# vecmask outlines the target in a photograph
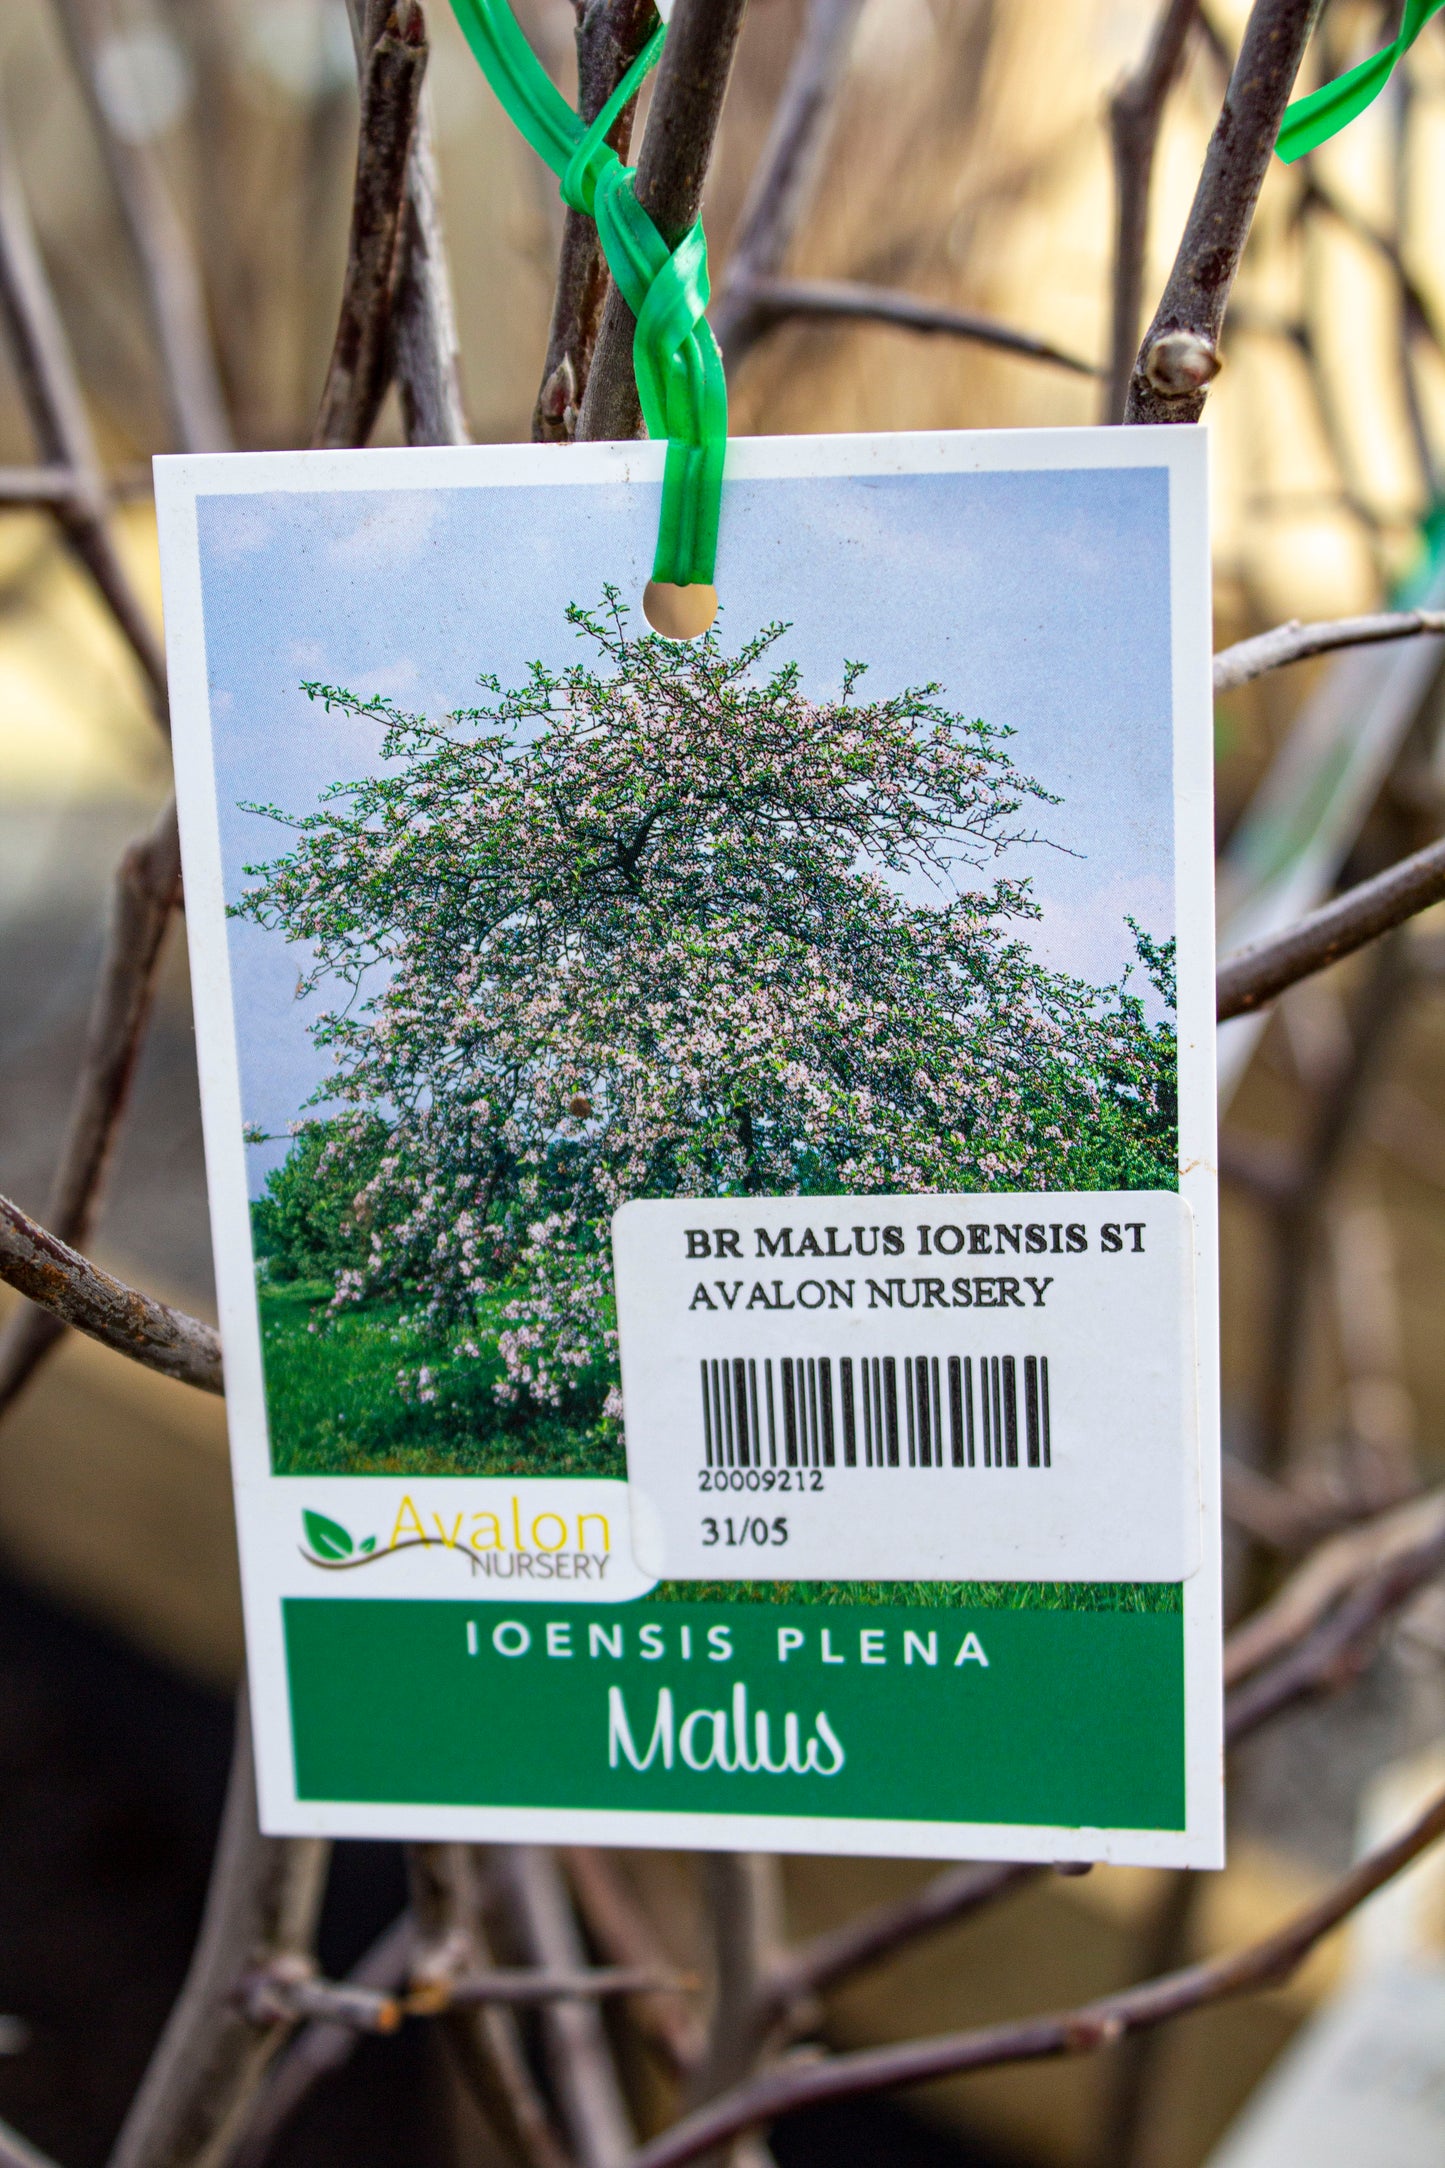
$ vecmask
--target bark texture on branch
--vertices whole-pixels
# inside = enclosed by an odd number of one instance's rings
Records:
[[[365,444],[388,386],[392,354],[392,321],[410,157],[428,51],[423,15],[415,0],[372,0],[365,19],[360,128],[347,266],[336,334],[312,444],[322,449]]]
[[[681,240],[701,214],[703,190],[747,0],[677,0],[663,51],[637,169],[636,198],[671,247]],[[631,355],[636,320],[615,284],[609,290],[576,434],[583,440],[636,438],[643,430]]]
[[[573,439],[590,374],[610,278],[594,219],[568,208],[565,213],[551,320],[541,382],[532,420],[533,441],[567,442]],[[657,17],[653,0],[575,0],[579,115],[589,125],[602,109],[642,47]],[[629,155],[636,103],[633,99],[622,111],[606,139],[625,164]]]
[[[641,2148],[627,2168],[680,2168],[748,2130],[805,2107],[983,2069],[1096,2051],[1129,2035],[1225,2000],[1284,1983],[1323,1938],[1380,1887],[1445,1835],[1445,1797],[1443,1793],[1400,1836],[1371,1854],[1280,1929],[1243,1949],[1177,1971],[1071,2010],[932,2039],[832,2056],[822,2061],[783,2066],[737,2088]]]
[[[115,878],[110,922],[67,1130],[47,1210],[46,1229],[64,1244],[83,1245],[89,1237],[133,1079],[138,1055],[151,1010],[164,939],[180,894],[180,862],[175,800],[169,800],[149,835],[134,842],[122,856]],[[0,1414],[23,1387],[65,1327],[54,1312],[30,1306],[17,1314],[0,1334]]]
[[[307,1973],[330,1849],[320,1840],[263,1838],[258,1827],[249,1713],[244,1693],[240,1696],[230,1783],[201,1932],[184,1987],[117,2140],[109,2168],[222,2168],[270,2061],[292,2028],[289,2017],[262,2014],[246,1994],[247,1983],[271,1970]]]
[[[1289,987],[1368,945],[1445,898],[1445,843],[1434,843],[1323,905],[1275,937],[1249,945],[1222,960],[1217,973],[1217,1015],[1220,1022],[1259,1009]]]
[[[1141,347],[1131,376],[1125,419],[1132,423],[1189,423],[1201,417],[1208,385],[1219,368],[1219,344],[1226,307],[1283,116],[1321,0],[1255,0],[1210,144],[1186,227],[1162,299]]]
[[[219,1395],[223,1390],[219,1337],[208,1325],[125,1285],[30,1219],[10,1199],[0,1196],[0,1278],[60,1320],[108,1347],[166,1376]]]
[[[1276,669],[1329,652],[1356,646],[1379,644],[1417,636],[1445,634],[1445,611],[1423,609],[1375,613],[1344,619],[1302,623],[1296,619],[1233,645],[1214,656],[1213,688],[1217,697]]]
[[[57,10],[133,252],[139,266],[178,448],[187,452],[228,451],[234,446],[208,321],[204,287],[188,233],[173,198],[158,145],[151,137],[121,136],[114,127],[101,92],[97,66],[102,45],[114,39],[121,25],[113,0],[56,0]]]

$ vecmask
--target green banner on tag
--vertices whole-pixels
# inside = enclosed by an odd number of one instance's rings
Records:
[[[961,1609],[647,1601],[625,1605],[558,1605],[291,1598],[284,1606],[299,1798],[398,1805],[523,1807],[899,1820],[954,1822],[1177,1831],[1185,1826],[1183,1614],[1178,1610]]]

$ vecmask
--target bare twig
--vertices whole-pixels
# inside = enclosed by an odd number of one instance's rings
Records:
[[[709,318],[730,373],[770,323],[780,320],[759,308],[759,288],[776,280],[811,200],[848,65],[862,0],[812,0],[777,107],[771,130],[742,211],[723,281]]]
[[[1303,623],[1296,619],[1221,650],[1213,659],[1213,688],[1217,697],[1276,669],[1338,649],[1445,633],[1445,610],[1413,610],[1377,613],[1349,618]]]
[[[818,2059],[795,2060],[748,2082],[667,2131],[638,2151],[628,2168],[679,2168],[738,2134],[808,2106],[1001,2066],[1095,2051],[1140,2030],[1238,1996],[1278,1985],[1291,1976],[1314,1947],[1370,1896],[1445,1834],[1444,1793],[1399,1836],[1362,1860],[1319,1898],[1275,1932],[1235,1952],[1188,1967],[1070,2010],[936,2038]]]
[[[366,57],[361,89],[361,118],[347,266],[336,335],[312,443],[322,448],[365,443],[385,395],[392,352],[391,326],[411,149],[428,52],[423,15],[415,0],[373,0],[367,11]]]
[[[955,337],[1090,376],[1099,374],[1094,364],[1034,335],[975,312],[929,301],[890,289],[849,281],[765,278],[738,289],[739,305],[748,304],[747,341],[749,346],[771,326],[790,318],[865,322],[918,333]]]
[[[1208,384],[1219,368],[1219,340],[1227,303],[1283,115],[1321,0],[1255,0],[1169,280],[1133,367],[1125,418],[1135,423],[1192,422],[1202,413]]]
[[[7,507],[52,509],[76,496],[80,487],[72,471],[63,465],[0,468],[0,503]]]
[[[613,1966],[662,1968],[667,1957],[648,1918],[619,1877],[607,1853],[580,1847],[563,1850],[562,1855],[590,1941]],[[685,2074],[695,2067],[703,2044],[696,2013],[673,1994],[639,1994],[630,2005],[630,2018],[642,2037],[677,2075]]]
[[[7,2124],[0,2123],[0,2168],[55,2168],[55,2164],[48,2157]]]
[[[579,2168],[618,2168],[631,2152],[633,2141],[627,2112],[596,2005],[568,2002],[547,2008],[540,2019],[556,2096]],[[498,1883],[524,1957],[539,1968],[576,1973],[585,1968],[586,1954],[569,1903],[567,1890],[553,1853],[536,1847],[517,1846],[496,1853]]]
[[[608,272],[594,220],[569,208],[565,214],[551,321],[541,383],[532,421],[532,436],[535,441],[571,441],[590,374],[608,286]],[[579,114],[589,124],[602,109],[642,47],[655,20],[654,0],[575,0]],[[606,138],[623,162],[628,158],[636,101],[630,101]]]
[[[822,1994],[842,1980],[890,1957],[924,1937],[958,1923],[1046,1873],[1044,1868],[1010,1863],[970,1864],[945,1870],[896,1903],[880,1905],[821,1934],[790,1953],[775,1969],[765,1986],[768,2003],[777,2014],[806,1996]]]
[[[162,367],[177,445],[188,453],[232,449],[232,438],[208,323],[203,285],[188,235],[171,193],[157,147],[150,138],[121,137],[112,124],[100,91],[96,64],[101,41],[118,27],[112,0],[54,0],[139,269]]]
[[[220,1343],[211,1327],[123,1284],[47,1232],[8,1199],[0,1195],[0,1278],[36,1303],[103,1344],[165,1375],[215,1394],[223,1391]]]
[[[74,480],[73,491],[55,503],[56,516],[71,546],[92,579],[141,667],[158,718],[164,723],[167,711],[164,660],[160,644],[116,551],[109,530],[106,491],[66,337],[44,271],[8,140],[0,125],[0,323],[11,351],[21,398],[45,469],[63,468]]]
[[[127,1104],[139,1049],[150,1012],[165,934],[179,895],[180,865],[175,802],[170,800],[149,834],[128,847],[117,869],[109,928],[67,1131],[49,1201],[46,1226],[64,1244],[83,1245],[89,1237],[121,1117]],[[0,1413],[7,1407],[65,1328],[54,1312],[31,1307],[21,1310],[0,1335]]]
[[[333,2019],[318,2019],[305,2026],[271,2066],[264,2085],[249,2114],[236,2149],[228,2158],[228,2168],[262,2168],[278,2135],[319,2081],[348,2062],[360,2038],[356,2026]],[[386,1929],[347,1976],[351,1985],[389,1993],[403,1984],[409,1969],[416,1935],[410,1913],[403,1913]]]
[[[1138,347],[1153,167],[1164,106],[1182,65],[1188,34],[1197,14],[1199,0],[1165,0],[1138,70],[1118,83],[1109,106],[1115,197],[1115,230],[1112,293],[1110,363],[1103,418],[1113,424],[1123,420]]]
[[[412,137],[392,313],[393,373],[401,401],[406,440],[410,445],[463,444],[469,441],[461,392],[457,323],[443,230],[427,88],[424,81]]]
[[[272,2058],[292,2026],[289,2017],[247,2011],[244,1984],[259,1965],[308,1965],[330,1847],[320,1840],[265,1838],[258,1831],[249,1715],[244,1692],[239,1701],[231,1779],[202,1927],[187,1979],[117,2140],[109,2168],[217,2168],[229,2152]]]
[[[696,222],[746,0],[677,0],[661,62],[637,169],[636,198],[670,246],[675,246]],[[632,360],[635,319],[615,284],[609,290],[576,434],[583,440],[632,438],[642,431]]]
[[[1289,987],[1353,953],[1445,898],[1445,842],[1436,842],[1316,909],[1281,934],[1244,947],[1224,959],[1217,972],[1217,1014],[1220,1021],[1258,1009]]]
[[[1230,1634],[1224,1647],[1224,1684],[1232,1690],[1280,1659],[1293,1656],[1314,1630],[1345,1599],[1405,1561],[1422,1560],[1427,1571],[1430,1558],[1445,1541],[1445,1491],[1437,1491],[1330,1539],[1298,1568],[1275,1597]]]
[[[419,1939],[411,1974],[411,2007],[438,2009],[448,2053],[492,2129],[527,2168],[566,2168],[566,2154],[531,2069],[515,2014],[501,2005],[454,2008],[455,1983],[464,1974],[490,1964],[491,1952],[484,1925],[482,1882],[474,1849],[454,1843],[410,1846],[408,1868]]]
[[[644,1994],[674,1994],[697,1991],[700,1982],[692,1975],[650,1966],[605,1967],[550,1971],[541,1967],[496,1968],[460,1973],[441,1986],[429,1986],[407,2004],[412,2014],[430,2014],[434,2009],[492,2005],[519,2007],[565,2002],[594,2002]]]
[[[441,213],[438,175],[432,137],[430,88],[423,76],[412,133],[392,298],[390,375],[395,380],[402,407],[406,443],[413,445],[463,444],[469,441],[462,400],[458,330]],[[364,90],[375,22],[370,0],[346,0],[360,89]]]
[[[1156,2029],[1139,2029],[1120,2042],[1106,2061],[1102,2104],[1093,2154],[1098,2168],[1135,2168],[1150,2149],[1150,2109],[1165,2037]],[[1166,1873],[1149,1896],[1142,1927],[1131,1953],[1130,1966],[1150,1978],[1174,1969],[1189,1955],[1190,1933],[1202,1878],[1186,1869]]]

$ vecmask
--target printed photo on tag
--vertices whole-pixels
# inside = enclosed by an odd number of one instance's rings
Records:
[[[187,898],[263,1821],[269,1831],[1200,1865],[1222,1858],[1207,443],[1199,431],[1078,431],[732,441],[727,456],[713,623],[693,639],[656,632],[643,614],[664,449],[641,444],[162,459],[157,468]]]

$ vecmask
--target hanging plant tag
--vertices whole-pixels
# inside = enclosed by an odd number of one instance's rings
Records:
[[[166,459],[157,470],[187,901],[263,1823],[272,1832],[1214,1865],[1222,1849],[1208,552],[1204,437],[1183,429],[733,441],[729,447],[713,623],[695,639],[654,631],[644,614],[665,450],[643,444]]]

